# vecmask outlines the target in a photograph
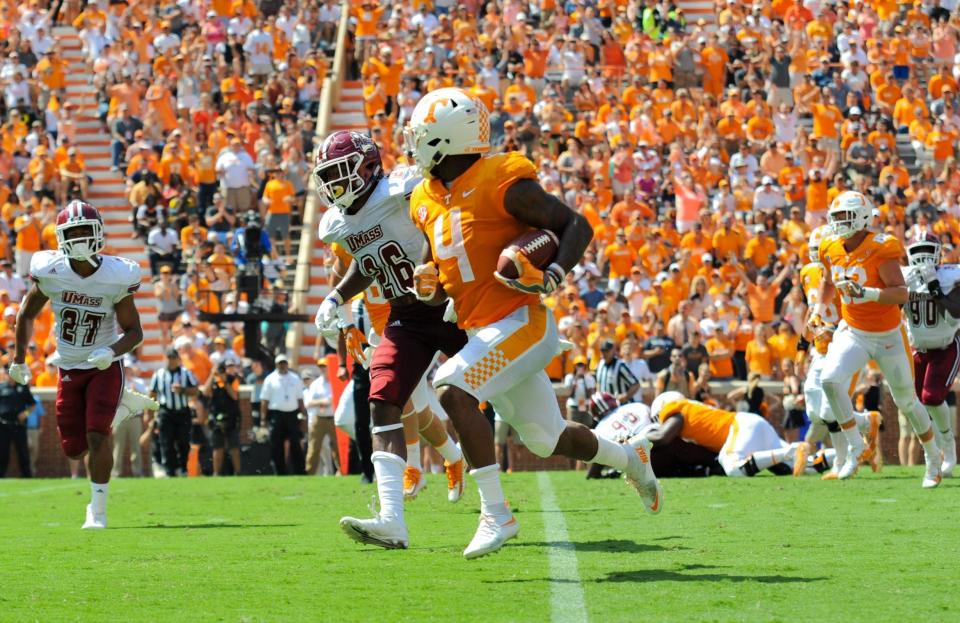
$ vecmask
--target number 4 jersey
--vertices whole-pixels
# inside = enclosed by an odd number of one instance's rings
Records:
[[[118,338],[118,327],[116,322],[115,305],[138,290],[141,283],[141,268],[136,262],[116,256],[100,255],[101,265],[91,276],[83,277],[74,272],[67,257],[58,251],[42,251],[34,254],[31,261],[30,276],[44,295],[50,299],[55,315],[57,340],[58,366],[63,369],[89,369],[94,367],[86,361],[90,353],[96,349],[112,345]]]
[[[960,320],[954,318],[931,299],[924,286],[923,291],[917,294],[911,292],[911,298],[904,310],[908,323],[911,345],[919,351],[940,350],[952,343],[960,325]],[[937,268],[937,277],[944,294],[948,294],[960,283],[960,265],[942,265]],[[902,269],[905,279],[911,267],[903,266]]]
[[[373,302],[384,302],[406,295],[413,286],[413,270],[420,257],[424,242],[423,235],[410,219],[407,202],[413,189],[422,179],[413,167],[396,168],[389,176],[382,179],[371,193],[362,208],[355,214],[347,214],[338,209],[328,209],[322,217],[319,226],[319,238],[328,245],[335,243],[345,250],[354,258],[363,274],[374,279],[382,299]]]

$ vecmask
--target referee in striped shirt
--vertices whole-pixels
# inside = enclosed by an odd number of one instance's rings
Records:
[[[187,461],[190,445],[190,434],[192,423],[192,415],[189,405],[189,398],[198,394],[198,381],[191,371],[182,366],[179,353],[172,347],[166,353],[167,365],[155,372],[150,382],[150,394],[160,405],[157,417],[158,421],[162,463],[168,477],[175,477],[177,473],[186,474]]]
[[[602,359],[597,368],[595,375],[597,383],[597,391],[609,393],[615,397],[621,405],[632,401],[634,396],[640,387],[640,383],[627,364],[617,357],[615,343],[608,339],[603,342],[600,348]]]

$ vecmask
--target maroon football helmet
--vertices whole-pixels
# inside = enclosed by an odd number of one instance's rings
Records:
[[[609,393],[605,392],[596,392],[591,396],[590,403],[590,410],[593,417],[598,420],[600,419],[619,406],[617,399]]]
[[[319,196],[322,200],[344,211],[348,210],[359,197],[367,193],[383,176],[381,157],[378,147],[367,135],[352,131],[336,131],[326,138],[318,151],[313,176]]]
[[[105,245],[103,222],[102,217],[94,206],[84,201],[74,200],[58,213],[55,230],[59,248],[66,256],[72,259],[90,261],[92,257],[101,252]],[[73,228],[90,227],[90,234],[81,236],[70,236],[69,233]]]
[[[911,266],[929,265],[938,267],[941,257],[942,244],[936,236],[928,232],[916,236],[911,240],[906,248],[908,256],[908,261]]]

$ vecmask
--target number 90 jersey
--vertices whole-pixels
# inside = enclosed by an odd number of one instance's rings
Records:
[[[101,265],[91,276],[83,277],[74,272],[67,257],[58,251],[42,251],[34,254],[31,261],[30,276],[44,295],[50,299],[55,317],[55,332],[60,360],[59,367],[63,369],[92,369],[92,365],[87,362],[88,355],[94,350],[112,345],[118,338],[118,328],[116,322],[115,305],[138,290],[142,279],[141,268],[137,263],[121,257],[100,254]]]
[[[429,239],[432,255],[438,266],[441,283],[447,295],[453,298],[459,327],[469,329],[491,325],[523,306],[539,302],[539,296],[516,291],[500,283],[494,276],[499,256],[512,240],[533,228],[516,220],[504,207],[504,196],[508,188],[520,179],[537,179],[535,166],[520,153],[509,153],[483,156],[454,181],[449,190],[440,179],[425,180],[415,189],[410,201],[412,219]]]
[[[380,303],[403,296],[413,287],[413,271],[423,248],[423,235],[409,219],[408,200],[413,189],[422,179],[413,167],[396,168],[390,176],[382,178],[359,211],[351,215],[337,209],[328,209],[322,217],[319,226],[319,238],[326,244],[336,243],[354,258],[363,274],[374,279],[383,299],[373,302]]]
[[[919,294],[911,293],[911,299],[906,306],[905,311],[912,346],[919,351],[942,350],[952,343],[960,326],[960,320],[954,318],[927,294],[925,285]],[[960,265],[942,265],[937,268],[937,277],[944,294],[949,294],[957,285],[960,280]],[[911,267],[902,267],[905,279]]]
[[[844,246],[844,239],[840,237],[825,238],[821,244],[820,255],[826,269],[830,271],[831,281],[835,284],[840,281],[847,280],[853,281],[864,287],[883,288],[885,286],[879,273],[880,266],[891,260],[898,262],[906,254],[902,244],[894,237],[881,233],[870,233],[857,248],[849,253]],[[871,301],[855,301],[841,296],[841,314],[843,319],[852,328],[867,332],[885,332],[895,329],[902,324],[899,306]]]

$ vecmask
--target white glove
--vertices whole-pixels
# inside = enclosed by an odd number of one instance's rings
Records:
[[[25,363],[11,363],[8,370],[9,376],[17,383],[21,385],[27,385],[30,383],[32,376],[30,369]]]
[[[448,299],[442,318],[443,321],[452,323],[456,323],[458,319],[457,314],[455,308],[453,299]]]
[[[88,357],[87,362],[93,364],[98,370],[105,370],[112,364],[116,356],[115,352],[110,347],[104,347],[94,350]]]
[[[322,301],[315,318],[315,325],[319,333],[325,336],[331,333],[336,333],[337,329],[337,313],[338,309],[342,303],[342,299],[337,291],[334,291]]]
[[[906,284],[910,292],[920,292],[925,290],[926,280],[925,280],[920,266],[911,266],[908,270],[905,279]]]
[[[938,280],[937,270],[935,266],[928,264],[923,264],[918,266],[919,272],[924,284],[929,284],[934,281]]]

